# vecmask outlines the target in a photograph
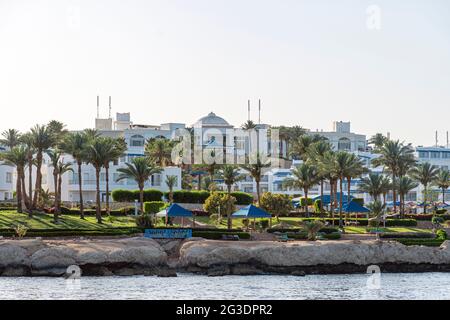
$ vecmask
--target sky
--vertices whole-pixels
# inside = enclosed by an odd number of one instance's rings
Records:
[[[65,123],[70,130],[93,127],[96,114],[96,96],[100,95],[100,116],[108,117],[108,96],[112,96],[112,112],[131,112],[132,122],[142,124],[157,124],[169,122],[193,123],[199,118],[212,111],[237,127],[247,120],[247,99],[252,103],[251,118],[258,121],[257,100],[262,99],[261,121],[274,125],[299,125],[312,130],[331,130],[333,120],[352,121],[352,131],[370,136],[378,132],[419,145],[434,145],[437,129],[440,144],[446,144],[445,132],[450,130],[450,0],[146,0],[0,0],[0,131],[13,127],[24,131],[37,123],[43,124],[54,118]]]

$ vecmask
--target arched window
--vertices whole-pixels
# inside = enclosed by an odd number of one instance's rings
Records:
[[[340,138],[338,142],[338,150],[346,151],[350,151],[351,149],[351,143],[350,139],[343,137],[345,138]]]
[[[143,147],[145,143],[145,138],[141,135],[132,135],[130,139],[130,146],[135,147]]]

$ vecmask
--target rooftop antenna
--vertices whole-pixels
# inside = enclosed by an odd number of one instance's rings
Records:
[[[261,99],[259,99],[259,112],[258,121],[260,125],[261,123]]]
[[[111,96],[109,96],[109,119],[111,119]]]
[[[390,132],[387,132],[387,139],[390,140]]]
[[[446,133],[447,143],[446,147],[449,148],[449,132],[447,131]]]
[[[438,131],[436,131],[435,134],[435,146],[438,147]]]
[[[250,100],[248,100],[248,119],[250,122]]]
[[[99,95],[97,95],[97,118],[99,118]]]

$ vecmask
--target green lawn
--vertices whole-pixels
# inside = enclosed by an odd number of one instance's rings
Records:
[[[13,228],[17,225],[20,224],[24,225],[30,229],[71,229],[98,230],[115,228],[134,227],[136,226],[133,217],[113,217],[111,222],[108,217],[104,217],[103,224],[98,224],[95,217],[90,216],[85,218],[85,220],[80,219],[79,216],[67,215],[61,215],[58,224],[53,223],[53,215],[49,214],[34,214],[31,220],[26,213],[18,213],[14,211],[0,211],[0,229],[8,229]]]
[[[422,233],[427,232],[432,232],[432,230],[428,229],[422,229],[415,227],[393,227],[381,228],[380,226],[379,231],[393,233],[411,233],[418,232]],[[347,226],[344,231],[348,234],[362,234],[367,233],[366,231],[366,227],[351,226]]]

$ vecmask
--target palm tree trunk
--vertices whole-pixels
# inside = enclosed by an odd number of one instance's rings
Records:
[[[442,199],[444,205],[445,203],[445,190],[446,189],[442,188],[442,197],[443,201]]]
[[[79,192],[80,210],[80,218],[83,219],[84,219],[84,207],[82,189],[82,171],[81,173],[82,167],[82,163],[80,162],[78,162],[78,172]]]
[[[305,209],[306,217],[309,218],[308,202],[308,189],[304,188],[305,200]]]
[[[330,181],[330,207],[332,222],[333,227],[334,225],[334,206],[333,202],[334,194],[334,180],[333,182],[331,178]]]
[[[347,185],[348,183],[347,190],[347,206],[350,202],[351,185],[351,177],[347,177]],[[346,215],[346,220],[348,220],[348,219],[350,215],[351,214],[347,212]]]
[[[397,198],[395,186],[395,179],[396,177],[394,173],[392,176],[393,189],[392,187],[393,191],[393,206],[394,214],[397,210],[396,199]]]
[[[198,185],[197,188],[199,192],[201,189],[201,187],[202,177],[200,173],[198,176]]]
[[[339,209],[339,227],[341,228],[343,227],[342,214],[343,192],[343,179],[341,176],[340,181],[340,192]]]
[[[320,182],[320,201],[321,199],[320,207],[320,211],[322,214],[323,210],[323,191],[324,185],[324,181],[323,178]]]
[[[40,200],[41,191],[42,185],[42,172],[41,174],[42,160],[43,156],[42,155],[42,151],[38,151],[36,158],[37,159],[36,170],[36,175],[35,190],[32,207],[33,209],[37,208],[38,201]]]
[[[22,168],[21,173],[20,179],[21,184],[22,200],[23,205],[22,206],[22,210],[26,208],[27,208],[28,198],[27,193],[26,195],[25,179],[24,168]]]
[[[258,204],[259,208],[261,206],[260,199],[260,183],[259,178],[257,181],[256,179],[257,199]]]
[[[140,209],[142,215],[144,212],[144,186],[143,184],[139,184],[140,201]]]
[[[101,210],[100,193],[100,168],[96,168],[96,214],[97,222],[100,224],[102,224]]]
[[[57,203],[58,187],[58,175],[56,169],[53,170],[54,187],[54,204],[55,210],[57,207]]]
[[[21,188],[22,190],[20,178],[21,174],[19,167],[17,167],[17,176],[18,176],[16,184],[16,189],[17,207],[17,211],[18,213],[22,213],[22,195]]]
[[[110,214],[109,197],[109,165],[107,165],[105,166],[106,176],[106,213],[108,217]]]
[[[57,183],[55,186],[55,202],[54,219],[54,223],[58,223],[58,219],[60,211],[60,195],[61,189],[60,184],[62,183],[62,179],[60,173],[57,178]]]
[[[231,192],[232,185],[231,187],[231,185],[227,185],[227,191],[229,195]]]
[[[427,214],[427,185],[424,185],[424,214]]]
[[[28,201],[27,206],[30,211],[31,212],[32,210],[32,200],[33,196],[32,187],[32,162],[33,164],[32,157],[32,153],[31,156],[28,157],[28,170],[29,174],[28,181],[29,185],[28,187],[29,191],[28,196]],[[30,212],[30,217],[32,217],[32,212],[31,214]]]

